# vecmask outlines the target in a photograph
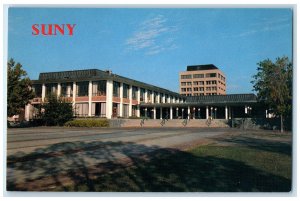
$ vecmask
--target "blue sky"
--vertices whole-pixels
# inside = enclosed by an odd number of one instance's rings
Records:
[[[116,8],[112,9],[104,8],[62,8],[58,9],[44,8],[10,8],[8,18],[8,58],[12,58],[21,63],[31,79],[38,79],[39,72],[46,72],[95,68],[104,70],[108,69],[117,74],[179,92],[179,72],[185,71],[187,65],[206,64],[214,64],[224,72],[227,78],[227,93],[252,93],[252,86],[250,82],[256,72],[257,62],[268,58],[274,61],[276,57],[287,56],[292,59],[292,10],[275,8],[270,9],[254,8],[215,9],[201,8],[183,9],[179,8],[171,9],[126,9]],[[31,26],[34,24],[76,24],[74,31],[74,36],[33,36]]]

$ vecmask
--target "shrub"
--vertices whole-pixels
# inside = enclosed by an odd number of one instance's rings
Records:
[[[65,123],[64,126],[69,127],[109,127],[109,121],[106,119],[74,119],[76,120],[72,120]]]

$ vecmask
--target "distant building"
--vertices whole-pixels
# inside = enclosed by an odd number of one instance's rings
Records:
[[[193,96],[216,95],[225,95],[226,93],[226,78],[223,72],[214,65],[212,64],[209,64],[205,65],[199,65],[187,66],[187,71],[181,72],[180,71],[179,79],[180,89],[179,93],[184,96]]]

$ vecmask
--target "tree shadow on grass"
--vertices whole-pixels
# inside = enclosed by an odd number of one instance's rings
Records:
[[[148,146],[126,142],[70,142],[55,144],[46,148],[38,149],[34,152],[29,154],[19,153],[8,157],[7,170],[7,191],[63,191],[114,192],[286,192],[291,190],[291,180],[256,169],[241,162],[209,156],[201,157],[185,152],[174,149],[165,149],[155,146]]]

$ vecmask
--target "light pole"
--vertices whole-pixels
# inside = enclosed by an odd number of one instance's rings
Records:
[[[200,108],[198,108],[198,118],[200,119],[201,118],[200,113]]]
[[[209,108],[211,109],[211,118],[213,118],[213,107]]]
[[[184,114],[183,116],[184,110],[184,108],[182,108],[182,120],[183,118]]]

